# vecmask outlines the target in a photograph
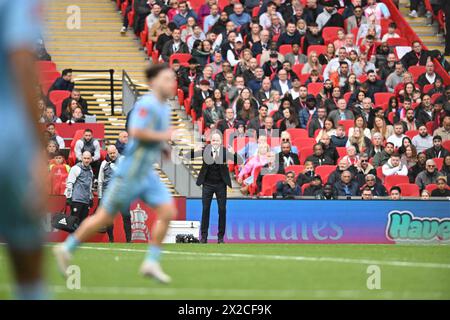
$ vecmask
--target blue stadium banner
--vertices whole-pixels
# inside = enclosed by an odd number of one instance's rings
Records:
[[[450,205],[449,201],[418,200],[396,201],[378,200],[374,201],[352,200],[315,200],[229,199],[227,203],[227,228],[225,241],[231,243],[366,243],[380,244],[409,243],[450,243]],[[186,220],[201,220],[202,206],[201,199],[188,199],[186,206]],[[216,240],[218,219],[217,205],[214,200],[211,207],[211,216],[209,234],[209,239]]]

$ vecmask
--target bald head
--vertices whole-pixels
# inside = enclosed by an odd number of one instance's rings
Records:
[[[106,150],[109,157],[111,161],[115,161],[117,158],[119,153],[118,152],[117,147],[116,149],[115,145],[109,145]]]

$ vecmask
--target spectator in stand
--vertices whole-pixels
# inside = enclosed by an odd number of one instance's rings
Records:
[[[361,6],[355,6],[353,10],[353,15],[350,16],[347,20],[347,33],[349,34],[351,33],[353,29],[358,28],[363,24],[367,24],[367,20],[366,16],[363,15],[363,10]]]
[[[128,143],[128,132],[126,131],[121,131],[118,136],[118,138],[115,144],[115,146],[119,154],[124,154],[125,149]]]
[[[224,134],[226,129],[237,129],[238,127],[238,120],[234,118],[236,117],[232,108],[227,108],[225,111],[225,115],[224,119],[220,120],[218,124],[217,125],[217,129],[223,134]]]
[[[288,79],[288,75],[286,70],[282,69],[280,69],[277,74],[279,75],[272,81],[272,89],[277,91],[281,94],[279,95],[284,95],[289,92],[289,91],[292,87],[292,82]]]
[[[369,188],[372,192],[374,196],[380,197],[387,196],[387,191],[385,187],[383,185],[377,178],[375,174],[367,174],[365,178],[365,184],[363,187]]]
[[[50,163],[49,166],[49,171],[51,171],[53,167],[59,165],[59,166],[63,166],[67,174],[68,174],[70,170],[70,166],[66,164],[65,159],[61,151],[58,151],[54,153],[54,157]]]
[[[323,191],[322,184],[322,180],[320,176],[316,175],[312,178],[312,179],[308,187],[306,187],[304,191],[303,196],[311,196],[318,197]]]
[[[79,123],[84,123],[85,121],[84,115],[82,112],[82,111],[81,107],[75,107],[69,120],[68,120],[65,122],[70,124]]]
[[[393,186],[390,190],[389,196],[390,194],[390,200],[401,200],[401,188],[397,186]]]
[[[362,190],[361,193],[361,199],[364,200],[373,200],[373,194],[370,188],[366,187],[365,187],[360,190]]]
[[[427,190],[425,189],[421,191],[421,200],[429,200],[430,198],[430,192]]]
[[[425,94],[424,96],[423,94],[422,100],[419,106],[415,109],[416,114],[416,118],[418,122],[422,124],[426,124],[428,122],[433,120],[433,106],[431,102],[431,98],[430,96]]]
[[[160,21],[161,6],[159,3],[155,2],[151,4],[151,9],[150,14],[147,15],[145,19],[145,21],[147,25],[148,30],[151,30],[155,24],[156,24]]]
[[[392,143],[388,142],[383,150],[375,155],[372,162],[374,167],[376,168],[382,166],[387,163],[391,156],[394,152],[394,146]]]
[[[396,71],[397,58],[395,53],[390,52],[387,56],[385,61],[382,64],[380,60],[380,62],[375,64],[379,69],[379,75],[382,80],[386,80],[389,75]],[[388,85],[386,85],[388,89],[389,92],[393,92]],[[403,70],[403,65],[400,63],[402,69]],[[391,88],[394,90],[395,86]],[[403,71],[401,73],[403,75]]]
[[[347,52],[345,48],[340,48],[338,51],[338,56],[330,61],[329,62],[326,67],[323,73],[324,80],[328,80],[331,74],[331,73],[336,72],[340,66],[341,62],[347,62],[349,69],[351,69],[352,65],[351,61],[347,59]]]
[[[316,108],[317,102],[314,96],[310,94],[308,94],[306,98],[306,108],[302,108],[300,112],[299,111],[299,116],[300,128],[307,129],[308,124],[313,117],[317,117],[317,110]]]
[[[397,25],[395,22],[391,22],[388,26],[388,32],[382,36],[381,42],[387,42],[388,39],[399,38],[400,38],[400,35],[396,33]]]
[[[296,28],[295,22],[291,21],[287,22],[286,29],[286,31],[282,33],[278,39],[277,43],[278,49],[281,45],[288,44],[292,45],[296,44],[299,45],[300,43],[301,36],[299,32]]]
[[[319,141],[322,145],[324,149],[324,154],[333,160],[333,164],[335,164],[339,158],[339,154],[336,148],[332,145],[330,136],[326,133],[322,135],[320,140]]]
[[[298,128],[301,126],[300,125],[295,114],[291,108],[287,107],[289,108],[283,108],[282,113],[283,111],[283,117],[281,120],[279,127],[279,131],[282,132],[290,128]]]
[[[47,106],[45,109],[45,111],[41,118],[39,119],[39,123],[49,124],[54,123],[60,123],[62,122],[61,119],[56,116],[53,107]]]
[[[204,17],[203,22],[203,31],[205,34],[209,32],[212,27],[219,19],[219,8],[217,4],[213,3],[208,7],[210,8],[209,13],[208,15]]]
[[[306,160],[308,161],[305,161],[303,172],[300,173],[297,178],[297,183],[301,188],[304,184],[309,183],[310,183],[315,175],[314,163],[312,161]]]
[[[431,159],[427,159],[425,167],[425,170],[424,170],[418,174],[415,180],[415,184],[418,185],[421,190],[424,189],[427,185],[432,184],[436,184],[437,182],[438,177],[442,176],[442,175],[438,170],[435,161]]]
[[[304,64],[308,62],[308,59],[306,55],[300,52],[300,45],[299,43],[295,43],[293,44],[292,45],[292,51],[285,55],[285,61],[289,62],[292,66],[299,64]]]
[[[429,84],[434,84],[437,79],[440,79],[442,82],[442,79],[435,71],[434,63],[430,60],[429,59],[426,63],[426,72],[419,76],[418,81],[417,79],[417,84],[422,87]]]
[[[319,131],[316,137],[316,140],[318,143],[321,139],[323,135],[327,134],[330,138],[334,147],[335,147],[339,146],[333,143],[333,136],[337,136],[336,134],[336,130],[334,126],[334,122],[327,118],[323,121],[323,128],[319,130]],[[343,140],[344,146],[346,142],[345,138],[345,129],[343,132],[344,138]],[[338,136],[336,141],[340,144],[342,143],[340,138]]]
[[[415,119],[415,113],[414,109],[410,108],[411,109],[407,109],[405,113],[405,117],[402,121],[403,127],[404,127],[404,131],[417,130],[421,125],[421,123]],[[407,102],[410,103],[410,101]]]
[[[317,53],[315,52],[317,51],[311,51],[307,58],[307,61],[302,69],[301,73],[303,74],[307,74],[310,73],[315,70],[316,72],[317,70],[320,74],[322,71],[322,66],[319,62]]]
[[[100,144],[97,139],[93,138],[93,134],[91,129],[86,129],[84,132],[83,138],[79,139],[75,144],[74,150],[77,162],[83,161],[85,151],[89,151],[91,155],[89,165],[98,171],[99,165],[100,165],[99,161],[101,156],[100,153]]]
[[[72,77],[72,69],[63,69],[61,77],[57,78],[50,88],[49,89],[49,93],[54,90],[61,90],[72,91],[74,88],[74,81]]]
[[[91,153],[88,151],[83,151],[81,161],[70,169],[69,175],[66,182],[66,188],[64,194],[66,198],[66,202],[71,208],[71,215],[78,217],[80,224],[88,215],[89,209],[93,207],[93,194],[92,190],[94,175],[91,167],[92,157]]]
[[[340,120],[353,120],[354,116],[352,112],[348,109],[347,108],[346,100],[342,98],[337,101],[337,109],[330,112],[328,118],[332,120],[333,120],[334,123],[336,127],[337,127]]]
[[[233,14],[229,15],[229,20],[233,22],[236,27],[238,28],[242,26],[251,22],[251,17],[248,13],[244,12],[244,8],[242,4],[238,2],[234,4]]]
[[[46,149],[47,155],[48,160],[50,160],[54,158],[55,156],[59,151],[59,146],[57,142],[53,140],[49,140],[47,143]]]
[[[349,170],[346,170],[342,172],[339,182],[338,180],[334,185],[334,192],[336,196],[346,196],[344,197],[358,196],[359,192],[359,187],[358,183],[354,180],[352,174]]]
[[[183,1],[179,3],[178,8],[178,14],[177,14],[173,17],[173,21],[177,26],[179,28],[182,26],[187,24],[187,20],[189,17],[193,17],[197,22],[197,15],[193,10],[188,7],[188,3],[184,1]]]
[[[320,32],[320,30],[317,23],[313,22],[308,24],[308,30],[305,35],[304,37],[303,48],[303,52],[308,52],[308,47],[311,45],[324,45],[324,40]]]
[[[333,135],[331,135],[331,139],[333,146],[338,147],[345,147],[347,143],[348,139],[348,138],[346,135],[345,127],[344,126],[339,124],[340,125],[337,125],[335,134]]]
[[[65,108],[61,109],[63,110],[61,114],[61,120],[62,122],[66,122],[71,119],[73,113],[76,108],[78,108],[82,109],[82,108],[78,101],[74,99],[70,99],[67,103]]]
[[[333,185],[326,183],[328,184],[325,184],[322,190],[322,192],[320,192],[316,195],[316,199],[327,200],[333,200],[337,199],[337,195],[336,197],[334,189]]]
[[[436,180],[437,188],[432,191],[431,193],[431,197],[450,197],[450,190],[447,185],[447,177],[445,176],[439,176]]]
[[[81,97],[81,92],[77,89],[73,89],[71,93],[70,97],[66,98],[62,103],[62,110],[66,110],[68,109],[68,105],[72,103],[74,99],[82,109],[83,114],[87,115],[88,113],[89,115],[87,101]]]
[[[51,123],[48,123],[46,127],[46,132],[48,133],[48,137],[50,141],[51,140],[55,141],[58,145],[59,149],[61,149],[65,148],[65,144],[64,139],[56,134],[55,124]]]
[[[368,90],[367,91],[366,96],[371,98],[373,102],[374,100],[374,94],[377,93],[381,92],[385,92],[387,91],[385,83],[383,80],[379,80],[378,81],[376,72],[373,70],[371,70],[367,72],[367,78],[366,82],[368,86]]]
[[[401,59],[401,61],[406,69],[407,69],[411,66],[420,65],[425,66],[427,62],[430,55],[429,51],[425,50],[423,50],[421,43],[416,40],[412,42],[412,51],[409,52],[404,55]]]
[[[395,148],[398,148],[402,146],[402,142],[404,137],[406,137],[406,136],[403,132],[403,124],[400,122],[398,122],[394,124],[394,130],[393,134],[389,137],[388,136],[387,142],[389,142],[393,143]]]
[[[205,124],[206,127],[211,129],[215,129],[216,127],[217,122],[224,119],[224,112],[222,108],[220,107],[216,107],[214,103],[213,99],[210,95],[204,100],[205,106],[206,104],[206,109],[203,110],[203,117]]]
[[[193,49],[194,49],[198,50],[196,46],[194,45],[197,41],[198,39],[202,44],[201,40],[202,41],[206,39],[206,37],[201,28],[199,25],[194,25],[193,28],[193,33],[188,39],[186,42],[187,46],[188,46],[189,52],[193,53]],[[204,66],[206,63],[201,64]],[[210,52],[207,53],[210,54]]]
[[[284,20],[280,12],[277,12],[277,6],[274,2],[270,1],[267,4],[266,10],[267,11],[259,15],[259,24],[263,29],[267,30],[271,27],[272,23],[271,17],[274,15],[278,16],[279,20],[284,22]],[[262,12],[262,10],[259,11]]]
[[[186,43],[182,42],[181,39],[181,34],[180,29],[177,28],[172,31],[172,39],[165,43],[162,49],[161,53],[161,57],[165,62],[169,62],[170,56],[174,54],[175,53],[189,53],[189,49]]]
[[[191,105],[192,108],[196,114],[197,118],[200,118],[202,115],[202,107],[207,97],[212,97],[213,93],[213,92],[210,88],[210,82],[205,79],[200,81],[199,86],[198,88],[194,88],[194,93],[192,98]]]
[[[415,147],[418,153],[419,152],[420,153],[432,147],[433,145],[433,138],[432,136],[428,134],[427,127],[423,124],[418,127],[419,133],[415,136],[412,139],[412,143]]]
[[[438,158],[444,158],[449,155],[450,155],[450,152],[444,148],[443,148],[442,144],[442,140],[441,136],[434,136],[433,139],[433,147],[430,148],[425,151],[425,156],[426,154],[427,159]]]
[[[410,168],[409,168],[408,172],[409,182],[411,183],[415,183],[415,181],[419,173],[425,170],[426,170],[426,161],[427,161],[426,157],[424,153],[418,153],[417,158],[416,164]]]
[[[295,182],[295,173],[292,171],[290,171],[286,173],[286,180],[277,182],[276,189],[276,195],[277,197],[281,197],[284,199],[291,199],[297,196],[301,196],[301,189],[299,185]]]
[[[316,22],[318,26],[321,30],[325,27],[339,27],[344,28],[344,20],[342,16],[338,13],[336,8],[334,6],[334,1],[332,0],[323,0],[323,2],[324,10],[317,17]]]
[[[281,152],[277,154],[278,158],[278,162],[279,166],[285,169],[287,167],[293,165],[300,165],[300,163],[299,158],[297,154],[292,152],[291,146],[290,142],[282,142],[281,145]]]
[[[417,152],[415,147],[413,146],[415,145],[410,145],[406,147],[404,152],[401,156],[401,160],[402,164],[406,166],[408,169],[408,170],[414,166],[417,162]]]
[[[133,27],[135,34],[139,35],[144,29],[145,24],[146,22],[146,18],[151,11],[151,2],[147,0],[134,0],[134,8],[135,16],[134,20]]]
[[[377,154],[384,150],[383,143],[383,139],[381,133],[376,132],[372,137],[372,147],[369,153],[369,157],[372,158]]]
[[[375,133],[379,133],[383,136],[383,140],[387,140],[388,138],[394,134],[394,130],[392,126],[386,124],[386,121],[383,116],[376,116],[374,120],[374,126],[372,130],[371,131],[372,137]]]
[[[323,147],[321,143],[318,143],[313,146],[313,155],[309,156],[306,160],[309,161],[313,162],[313,163],[315,167],[323,165],[332,165],[335,163],[334,162],[329,156],[324,154],[324,152]]]
[[[358,128],[361,130],[364,136],[370,139],[371,137],[371,132],[369,128],[367,128],[367,122],[366,118],[362,115],[359,115],[355,117],[354,123],[354,127],[352,127],[349,129],[348,136],[350,138],[352,137],[355,129]],[[371,101],[369,104],[369,100],[366,100],[366,103],[368,103],[371,109]]]
[[[356,146],[351,145],[347,147],[346,148],[346,155],[341,159],[344,161],[350,166],[356,166],[359,160],[359,156],[355,147]]]
[[[377,22],[379,22],[382,18],[386,19],[390,18],[391,14],[390,14],[389,10],[385,4],[381,2],[377,3],[377,0],[368,0],[367,2],[367,6],[364,11],[366,17],[369,17],[373,15],[376,17]]]
[[[308,136],[312,138],[315,134],[316,130],[323,129],[325,124],[325,120],[327,119],[327,112],[325,107],[318,107],[317,110],[316,114],[314,114],[311,118],[307,128],[308,130]]]
[[[436,136],[441,136],[442,140],[445,141],[450,140],[450,116],[448,115],[443,118],[441,127],[437,128],[434,132],[433,135]]]
[[[366,52],[362,52],[359,57],[359,61],[355,62],[352,66],[352,72],[357,76],[355,77],[359,77],[366,74],[371,70],[375,70],[375,66],[372,62],[368,61],[368,56]]]
[[[394,175],[407,176],[408,172],[408,168],[400,162],[400,155],[397,153],[393,153],[386,163],[382,166],[382,172],[384,176],[392,176]]]

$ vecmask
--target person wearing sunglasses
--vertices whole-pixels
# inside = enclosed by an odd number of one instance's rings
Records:
[[[431,159],[430,159],[426,161],[425,170],[418,174],[416,178],[415,182],[419,187],[421,190],[426,188],[425,187],[429,184],[436,184],[439,177],[442,176],[442,173],[438,171],[435,161]]]
[[[380,180],[378,180],[375,174],[369,174],[365,176],[365,183],[361,188],[362,191],[367,188],[368,189],[372,192],[372,195],[376,197],[380,197],[387,196],[387,191],[385,187],[383,185]]]

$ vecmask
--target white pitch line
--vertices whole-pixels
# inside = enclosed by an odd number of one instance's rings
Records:
[[[89,286],[83,286],[78,290],[69,290],[67,287],[59,285],[50,285],[49,290],[54,293],[89,294],[99,295],[103,296],[108,295],[118,295],[123,297],[127,295],[146,296],[156,295],[169,297],[177,295],[196,296],[202,297],[206,295],[209,297],[224,298],[225,296],[235,298],[248,298],[260,294],[277,298],[278,299],[299,298],[301,296],[308,299],[314,298],[317,299],[336,298],[351,299],[357,299],[363,294],[367,294],[369,290],[294,290],[296,289],[282,290],[252,289],[217,289],[195,288],[176,288],[160,287],[156,288],[146,287],[115,287],[109,286],[105,287]],[[378,299],[382,298],[387,299],[440,299],[448,297],[448,293],[439,291],[425,292],[401,291],[393,291],[381,290],[376,292],[371,292],[366,298]],[[0,292],[12,291],[10,285],[0,285]]]
[[[268,255],[242,254],[234,253],[210,253],[206,252],[202,253],[198,252],[172,251],[163,250],[163,254],[187,255],[202,256],[213,256],[221,258],[231,258],[229,259],[238,258],[257,259],[280,260],[298,261],[317,262],[326,262],[350,264],[376,265],[380,265],[402,267],[424,268],[445,269],[450,269],[450,264],[439,263],[419,262],[407,261],[385,260],[357,259],[332,257],[320,257],[298,256]],[[88,246],[81,246],[80,248],[89,250],[108,251],[137,252],[147,252],[147,250],[139,249],[117,248],[94,247]]]

